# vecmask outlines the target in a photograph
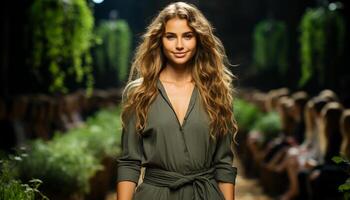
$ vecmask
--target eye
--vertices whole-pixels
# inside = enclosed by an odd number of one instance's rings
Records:
[[[165,37],[169,40],[174,39],[172,38],[176,38],[172,35],[166,35]]]
[[[192,34],[188,34],[183,37],[187,40],[188,40],[192,39],[193,35]]]

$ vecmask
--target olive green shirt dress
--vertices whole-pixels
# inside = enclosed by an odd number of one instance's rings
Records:
[[[122,129],[122,154],[117,160],[117,183],[121,181],[131,181],[137,184],[139,179],[141,167],[145,167],[145,173],[143,181],[136,189],[133,198],[135,200],[224,200],[224,197],[218,186],[218,182],[226,182],[235,184],[237,172],[237,168],[232,166],[234,157],[232,147],[233,143],[232,132],[214,141],[210,138],[209,131],[209,118],[202,105],[201,98],[198,88],[195,86],[192,92],[188,108],[182,125],[179,121],[172,106],[162,83],[158,77],[157,84],[159,92],[155,100],[151,105],[149,111],[146,125],[141,136],[135,132],[135,126],[136,116],[134,113],[127,122],[126,127]]]

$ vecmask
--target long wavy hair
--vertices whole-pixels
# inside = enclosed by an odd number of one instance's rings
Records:
[[[161,71],[166,63],[166,58],[162,52],[162,39],[167,21],[176,17],[187,20],[189,27],[191,27],[195,33],[197,41],[197,49],[195,54],[190,61],[192,65],[191,73],[199,92],[206,111],[210,119],[210,136],[214,139],[218,136],[223,136],[229,131],[236,135],[238,128],[233,112],[233,97],[235,92],[233,86],[233,81],[235,77],[229,69],[230,64],[227,58],[222,42],[214,35],[212,26],[200,11],[194,5],[181,2],[177,2],[168,5],[155,17],[147,28],[141,39],[141,42],[136,50],[130,72],[128,82],[123,92],[122,111],[122,126],[125,127],[125,121],[130,114],[136,112],[136,130],[141,135],[147,119],[147,113],[150,106],[155,99],[158,93],[157,86],[157,80]]]
[[[347,109],[343,111],[341,118],[341,124],[340,122],[342,136],[343,138],[342,137],[341,152],[340,150],[341,154],[342,154],[347,157],[350,158],[350,109]]]
[[[343,110],[343,106],[340,103],[336,102],[332,102],[328,103],[322,108],[321,113],[322,121],[319,140],[320,140],[320,147],[321,153],[323,156],[327,156],[329,160],[332,156],[334,156],[339,153],[341,144],[342,136],[340,130],[340,121]]]
[[[315,104],[314,103],[314,99],[310,99],[306,104],[306,105],[304,109],[305,129],[305,138],[303,142],[303,144],[304,144],[308,147],[312,146],[316,137],[315,137],[317,133],[316,118],[315,112],[313,111],[314,109]]]

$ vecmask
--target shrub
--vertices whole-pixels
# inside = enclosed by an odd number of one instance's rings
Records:
[[[276,137],[277,137],[281,130],[282,129],[280,116],[275,112],[270,112],[264,115],[263,115],[257,120],[253,126],[252,131],[260,133],[260,139],[259,144],[264,147],[266,143]]]
[[[262,114],[258,107],[251,103],[245,101],[241,99],[236,99],[234,102],[234,114],[237,121],[238,127],[239,125],[239,130],[246,131],[250,130],[252,127],[254,123]]]
[[[119,117],[119,109],[114,109],[112,110],[104,110],[100,111],[93,117],[88,118],[84,127],[70,130],[68,134],[57,134],[58,138],[57,139],[64,143],[71,141],[75,141],[77,142],[82,141],[86,142],[87,149],[94,157],[98,159],[102,159],[107,156],[113,157],[120,152],[120,137],[117,135],[121,133],[121,123]]]
[[[43,190],[51,194],[61,194],[68,195],[77,194],[81,195],[89,192],[89,180],[95,175],[97,171],[103,169],[101,163],[103,158],[107,156],[111,157],[115,157],[120,151],[121,126],[120,121],[120,107],[110,110],[104,110],[100,111],[94,116],[88,119],[84,127],[73,129],[65,133],[56,132],[52,140],[47,142],[40,140],[32,141],[29,146],[28,156],[23,159],[18,168],[19,174],[22,180],[28,180],[34,178],[39,179],[43,181]]]
[[[346,183],[341,184],[338,188],[338,190],[344,194],[344,200],[349,200],[350,198],[350,176],[349,178],[350,172],[350,161],[346,156],[342,155],[340,156],[334,156],[332,159],[335,163],[341,166],[348,175],[348,177],[345,182]]]
[[[15,179],[16,173],[14,169],[14,165],[18,162],[14,159],[12,160],[2,159],[0,164],[1,168],[0,175],[0,199],[5,200],[31,200],[40,199],[37,197],[41,197],[39,198],[47,200],[48,198],[42,194],[41,193],[38,189],[38,188],[42,182],[38,179],[34,179],[29,181],[29,184],[24,184],[20,182],[22,181]],[[21,158],[17,156],[15,156],[16,159],[20,160]]]
[[[41,140],[37,140],[32,143],[30,152],[28,152],[28,156],[22,162],[19,168],[20,176],[25,180],[35,178],[43,181],[43,191],[55,194],[81,194],[89,192],[89,179],[94,175],[96,171],[101,169],[97,159],[87,152],[87,143],[83,141],[78,142],[76,141],[67,141],[61,142],[58,140],[46,143]]]

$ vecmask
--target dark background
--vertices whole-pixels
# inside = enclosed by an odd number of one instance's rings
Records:
[[[227,52],[229,58],[232,64],[238,64],[238,67],[233,67],[233,72],[238,76],[237,87],[253,87],[265,90],[283,86],[287,86],[293,90],[297,90],[297,82],[300,76],[299,49],[299,45],[298,41],[299,31],[298,27],[303,14],[308,7],[314,7],[319,5],[323,2],[319,0],[221,0],[215,1],[211,0],[194,0],[186,2],[192,3],[199,7],[215,28],[217,36],[222,40]],[[28,56],[30,49],[28,30],[28,9],[31,4],[31,0],[13,0],[11,1],[4,1],[1,6],[1,27],[0,82],[1,86],[0,91],[0,95],[4,96],[27,93],[36,93],[41,92],[40,84],[37,83],[29,71],[30,66],[28,62]],[[290,47],[288,77],[281,80],[271,80],[275,75],[269,74],[265,77],[256,77],[250,74],[252,51],[252,36],[255,25],[260,21],[267,18],[273,18],[287,22],[290,39],[289,43]],[[93,9],[95,18],[95,26],[103,19],[108,19],[111,11],[116,9],[118,18],[127,20],[133,33],[133,50],[138,43],[140,35],[144,32],[145,28],[152,18],[157,15],[158,11],[173,1],[159,0],[106,0],[100,4],[95,4],[89,0],[88,2]],[[350,77],[349,62],[344,55],[339,73],[339,80],[332,90],[343,94],[344,98],[348,98],[347,95],[350,84]],[[342,12],[346,19],[349,19],[349,5],[348,1],[340,0],[344,6]],[[322,89],[314,85],[303,88],[312,93]],[[346,44],[348,44],[349,36],[347,32],[346,40]],[[346,46],[345,52],[348,52],[349,45]],[[347,26],[349,28],[349,20],[346,20]]]

